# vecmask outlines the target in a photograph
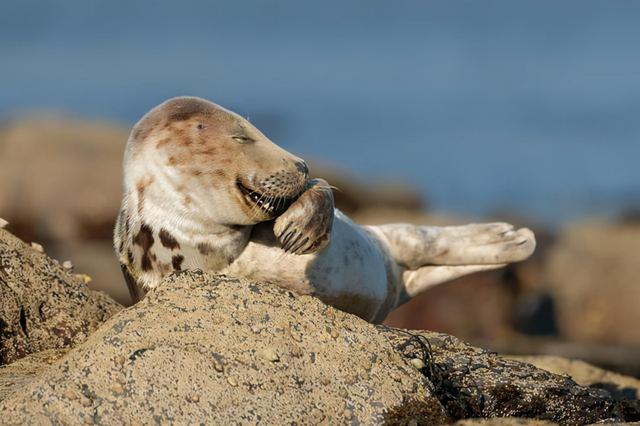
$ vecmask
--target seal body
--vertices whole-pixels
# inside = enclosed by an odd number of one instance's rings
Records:
[[[246,120],[234,113],[201,98],[182,97],[171,99],[151,110],[132,128],[124,158],[124,195],[114,234],[115,248],[133,300],[139,300],[169,273],[186,269],[201,269],[262,281],[269,281],[299,293],[317,296],[327,303],[373,322],[382,321],[391,310],[427,288],[473,272],[497,268],[527,258],[534,250],[535,238],[529,229],[515,230],[509,223],[475,224],[458,227],[423,227],[404,224],[361,227],[334,208],[331,188],[325,180],[310,179],[305,162],[274,144]]]

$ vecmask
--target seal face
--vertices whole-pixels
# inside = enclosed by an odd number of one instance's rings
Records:
[[[303,161],[274,144],[246,120],[236,114],[203,99],[195,98],[174,98],[155,108],[138,122],[133,129],[129,143],[125,169],[144,169],[132,176],[125,176],[125,183],[132,179],[140,194],[156,179],[164,179],[163,185],[173,185],[176,191],[185,194],[180,203],[191,211],[206,207],[208,215],[219,223],[244,224],[248,225],[274,218],[285,210],[302,190],[308,177],[308,169]],[[216,199],[216,206],[211,206],[206,199]],[[143,166],[139,165],[141,157],[148,163]]]

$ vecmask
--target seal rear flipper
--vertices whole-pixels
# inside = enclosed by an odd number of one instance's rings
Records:
[[[134,304],[141,300],[143,295],[137,283],[134,278],[129,271],[128,266],[122,263],[121,262],[120,266],[128,288],[130,296],[132,300],[132,304]]]

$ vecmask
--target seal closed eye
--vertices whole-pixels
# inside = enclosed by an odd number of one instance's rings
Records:
[[[477,224],[455,227],[428,227],[403,224],[359,226],[335,208],[331,187],[323,179],[310,179],[306,163],[273,143],[260,131],[240,116],[204,99],[192,97],[180,97],[168,100],[149,111],[131,130],[124,156],[124,192],[114,234],[114,245],[133,300],[137,301],[172,271],[197,268],[279,285],[301,294],[313,295],[334,306],[373,322],[382,321],[391,310],[428,288],[474,272],[498,268],[508,263],[526,259],[535,249],[535,238],[529,229],[516,230],[506,223]]]

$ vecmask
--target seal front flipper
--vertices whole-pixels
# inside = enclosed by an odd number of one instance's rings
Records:
[[[314,179],[309,181],[307,188],[285,212],[275,220],[274,229],[274,234],[286,252],[300,255],[314,253],[319,251],[328,245],[334,218],[334,201],[332,191],[328,183],[322,179]]]

